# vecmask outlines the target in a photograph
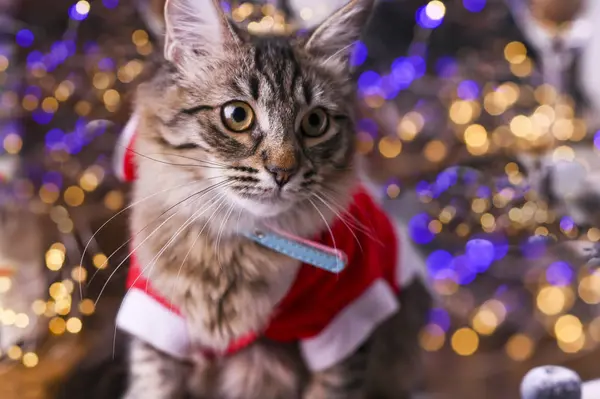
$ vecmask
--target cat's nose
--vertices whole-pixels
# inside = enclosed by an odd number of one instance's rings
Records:
[[[280,188],[287,184],[297,171],[297,167],[288,168],[284,168],[274,165],[264,165],[267,170],[273,177],[276,183]]]

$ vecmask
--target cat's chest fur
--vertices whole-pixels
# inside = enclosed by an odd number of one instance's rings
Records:
[[[233,236],[218,239],[212,235],[201,233],[193,225],[167,245],[174,232],[168,227],[160,230],[160,234],[150,238],[137,251],[136,256],[152,286],[160,295],[179,309],[188,324],[190,337],[192,345],[218,350],[226,349],[231,341],[246,334],[263,330],[268,323],[277,304],[289,290],[300,266],[299,262],[265,248],[243,237]],[[155,256],[165,248],[161,256]]]

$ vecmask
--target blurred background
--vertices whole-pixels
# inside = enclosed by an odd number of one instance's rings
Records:
[[[419,339],[426,354],[426,373],[421,384],[428,398],[517,398],[520,380],[531,367],[548,363],[568,365],[586,379],[600,378],[600,327],[600,211],[600,73],[600,1],[589,0],[379,0],[372,22],[355,48],[352,60],[359,95],[358,140],[360,152],[368,159],[367,174],[378,183],[389,212],[407,224],[412,238],[420,247],[438,300]],[[0,397],[4,399],[51,398],[117,398],[124,382],[123,339],[114,329],[114,317],[122,296],[127,266],[127,188],[113,175],[112,158],[117,138],[131,112],[136,86],[150,75],[162,56],[162,0],[0,0]],[[234,20],[253,32],[286,32],[313,26],[345,1],[288,0],[259,2],[223,2]]]

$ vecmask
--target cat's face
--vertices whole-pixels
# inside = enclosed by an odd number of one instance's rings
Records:
[[[206,167],[192,172],[184,167],[170,169],[170,173],[180,173],[192,180],[202,177],[220,184],[219,191],[226,193],[227,201],[256,216],[271,217],[282,213],[303,202],[322,202],[339,195],[341,190],[349,190],[353,182],[354,138],[355,131],[353,121],[354,96],[347,62],[352,43],[357,39],[371,7],[371,0],[355,1],[332,17],[306,38],[254,37],[233,27],[210,0],[171,0],[166,7],[167,30],[165,54],[171,68],[152,84],[153,93],[164,92],[164,98],[140,98],[141,102],[156,107],[159,127],[154,129],[156,142],[162,146],[163,153],[177,154],[176,162],[201,160]]]
[[[203,172],[209,177],[223,176],[232,182],[224,188],[236,204],[258,215],[276,214],[313,195],[327,190],[329,182],[342,179],[352,172],[354,131],[351,115],[352,98],[349,84],[328,74],[327,70],[311,63],[309,59],[285,40],[263,37],[244,44],[240,50],[234,48],[218,69],[201,84],[197,78],[186,89],[185,93],[194,109],[174,124],[173,129],[189,138],[189,145],[198,147],[184,152],[189,157],[208,157],[222,169],[208,168]]]

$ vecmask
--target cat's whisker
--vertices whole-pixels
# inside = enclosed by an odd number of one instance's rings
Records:
[[[347,223],[342,215],[331,206],[323,199],[316,193],[312,194],[320,201],[335,214],[338,219],[346,226],[352,235],[354,239],[358,245],[361,252],[363,252],[363,248],[360,242],[360,241],[354,232],[354,229]]]
[[[88,282],[88,286],[93,281],[96,276],[108,263],[112,257],[116,254],[137,236],[157,220],[173,209],[189,199],[198,195],[207,193],[220,186],[224,185],[224,183],[229,182],[229,178],[225,180],[217,183],[197,192],[193,193],[177,203],[173,205],[164,211],[153,220],[146,224],[144,227],[134,234],[109,255],[109,257],[105,260],[103,264],[99,266]],[[191,183],[201,182],[204,180],[198,180],[190,182]],[[138,203],[133,203],[130,207],[135,205]],[[202,195],[198,200],[202,198]],[[141,202],[141,200],[137,202]]]
[[[222,231],[224,226],[226,225],[229,218],[234,208],[233,204],[230,204],[229,209],[225,215],[224,219],[222,221],[217,235],[216,248],[216,257],[217,263],[221,268],[222,270],[221,264],[219,258],[219,247],[222,235]]]
[[[180,154],[170,153],[154,153],[152,154],[146,154],[149,155],[159,155],[174,156],[190,160],[197,162],[215,166],[223,167],[223,169],[228,169],[230,166],[224,163],[220,163],[215,161],[204,160],[191,157]]]
[[[109,276],[100,291],[96,300],[94,304],[96,307],[105,289],[112,278],[126,261],[134,254],[137,250],[142,245],[173,217],[177,215],[178,212],[175,212],[166,219],[155,229],[139,244],[129,252],[129,253],[117,266],[113,272]]]
[[[151,265],[146,265],[142,270],[139,276],[137,277],[136,278],[131,285],[130,288],[127,289],[126,294],[130,292],[133,288],[137,282],[142,276],[143,274]],[[113,339],[113,358],[114,356],[115,345],[116,339],[116,332],[118,327],[115,324]],[[212,204],[212,200],[219,194],[212,196],[211,198],[211,204],[205,211],[207,210],[215,204],[213,202]],[[223,199],[224,201],[225,194],[221,194],[219,199],[219,203],[222,203]],[[158,259],[162,253],[161,251],[160,253],[155,256],[156,259]],[[176,281],[179,278],[181,267],[179,269]],[[195,211],[194,215],[190,216],[191,217],[186,220],[188,221],[192,218],[193,218],[196,212]],[[170,244],[168,243],[162,248],[164,248]],[[191,248],[189,252],[188,250],[188,256],[191,251]],[[216,212],[210,217],[212,218]],[[128,255],[130,256],[133,252],[133,251]],[[182,261],[182,267],[184,263]],[[203,228],[207,225],[205,223],[205,225]],[[200,217],[201,215],[197,216]],[[198,238],[200,235],[199,233]],[[185,258],[184,261],[185,263]],[[173,289],[175,286],[174,284],[174,286]],[[119,309],[120,311],[120,306]]]
[[[171,297],[172,299],[175,291],[175,286],[178,281],[180,277],[181,271],[182,270],[185,263],[191,252],[195,246],[198,240],[202,234],[204,230],[216,214],[216,212],[214,212],[207,220],[203,226],[200,230],[191,246],[178,269],[178,272],[174,283],[173,286]],[[224,200],[224,196],[220,201],[221,204]]]
[[[349,212],[347,208],[342,206],[330,195],[325,192],[320,192],[324,197],[342,213],[350,218],[352,222],[352,225],[356,227],[360,231],[364,233],[368,236],[372,238],[374,233],[373,230],[365,225]],[[330,191],[333,195],[336,192],[326,187],[321,187],[322,190]]]
[[[209,166],[197,164],[182,164],[169,162],[151,157],[151,156],[143,154],[137,151],[127,147],[127,151],[130,151],[139,156],[159,163],[164,164],[171,166],[184,167],[193,167],[209,169],[225,169],[227,168],[213,166]]]
[[[243,210],[243,208],[241,207],[239,207],[237,220],[236,223],[236,232],[239,232],[239,225],[241,217]]]
[[[159,191],[134,202],[129,205],[121,210],[111,217],[105,222],[95,231],[87,242],[83,250],[79,264],[82,265],[84,264],[84,258],[87,251],[91,243],[100,232],[111,222],[116,218],[128,210],[146,201],[151,198],[169,191],[186,186],[189,186],[190,182],[187,182],[182,184]],[[83,291],[81,280],[83,280],[80,274],[79,283],[79,289],[81,296]],[[81,269],[81,273],[83,273],[83,269]]]
[[[160,257],[183,231],[189,226],[197,220],[216,203],[212,202],[212,200],[208,207],[201,208],[192,214],[177,230],[171,237],[162,247],[149,263],[142,271],[142,275],[148,268],[152,269],[157,262]],[[216,214],[222,205],[227,194],[226,193],[222,193],[219,198],[219,206],[214,210],[213,215]],[[151,269],[148,273],[148,281],[150,281],[150,275],[152,271]]]
[[[380,243],[381,241],[375,237],[375,234],[371,228],[362,227],[365,225],[357,220],[353,215],[351,215],[347,209],[340,206],[336,206],[335,204],[330,204],[341,213],[339,216],[342,222],[346,222],[357,231],[360,232],[375,242]],[[331,199],[326,197],[328,199],[331,201]]]
[[[314,202],[309,198],[308,199],[308,200],[312,205],[318,213],[325,224],[327,228],[331,238],[334,249],[335,250],[337,251],[337,247],[334,235],[332,230],[327,220],[324,215]]]
[[[128,255],[119,263],[115,269],[109,276],[101,289],[95,302],[96,306],[101,297],[108,284],[112,278],[118,271],[121,267],[141,246],[149,239],[163,226],[171,219],[178,214],[179,211],[176,211],[164,221],[147,236],[143,241],[130,251]],[[175,205],[176,206],[181,204],[188,199],[193,197],[195,195],[191,195],[191,196]],[[196,200],[198,200],[203,197],[201,197]],[[202,194],[205,195],[206,193]]]
[[[231,166],[225,163],[213,160],[199,159],[179,154],[172,154],[183,158],[212,165],[226,167],[224,168],[228,168]]]

